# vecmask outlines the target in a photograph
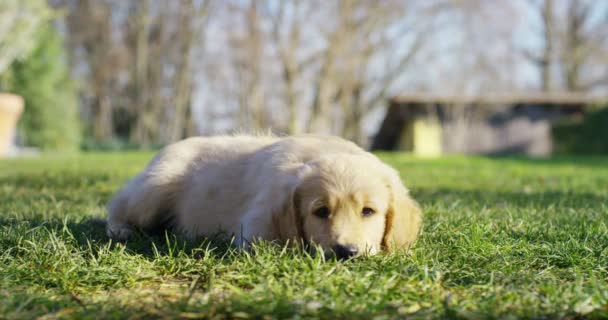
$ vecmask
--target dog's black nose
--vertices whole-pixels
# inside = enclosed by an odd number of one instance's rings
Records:
[[[355,246],[351,245],[337,245],[334,247],[334,251],[338,259],[347,259],[354,256],[358,254],[358,250]]]

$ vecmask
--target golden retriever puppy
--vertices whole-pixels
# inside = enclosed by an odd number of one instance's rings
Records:
[[[226,232],[234,237],[236,245],[246,245],[249,241],[262,240],[297,243],[306,242],[320,246],[327,253],[335,254],[339,258],[347,258],[363,254],[374,254],[384,250],[407,249],[416,240],[422,221],[421,211],[402,183],[397,172],[372,154],[345,140],[329,136],[299,136],[282,138],[269,136],[221,136],[190,138],[165,147],[144,170],[128,183],[109,203],[107,235],[114,240],[127,240],[134,226],[146,229],[168,224],[191,238]]]

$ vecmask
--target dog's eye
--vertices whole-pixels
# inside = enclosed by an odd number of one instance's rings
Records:
[[[329,208],[325,207],[320,207],[314,211],[314,215],[315,215],[320,218],[322,218],[324,219],[329,217],[330,213],[330,212]]]
[[[374,210],[368,207],[366,207],[362,209],[362,215],[365,216],[369,216],[374,214],[375,212]]]

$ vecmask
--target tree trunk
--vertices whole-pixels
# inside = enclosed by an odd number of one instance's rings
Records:
[[[552,91],[552,83],[551,85],[552,77],[551,71],[552,61],[552,55],[554,50],[553,25],[553,0],[544,0],[542,12],[542,18],[544,26],[544,31],[543,29],[545,43],[543,52],[540,63],[541,75],[541,87],[544,92]]]
[[[131,132],[131,141],[136,143],[146,148],[151,142],[151,128],[148,127],[150,121],[145,118],[149,117],[149,101],[147,92],[148,88],[148,67],[149,47],[148,43],[150,22],[149,9],[149,0],[140,0],[135,3],[135,7],[133,8],[135,29],[135,46],[134,50],[135,62],[133,65],[132,76],[133,82],[132,87],[133,103],[132,107],[133,113],[136,118],[134,126]]]
[[[92,126],[93,132],[93,136],[96,141],[104,141],[109,140],[112,136],[113,132],[112,111],[110,100],[103,94],[98,93],[96,96],[96,100],[93,107],[93,122]]]

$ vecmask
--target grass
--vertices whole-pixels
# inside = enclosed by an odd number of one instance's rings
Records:
[[[236,252],[225,246],[213,247],[207,242],[193,244],[183,242],[173,234],[151,235],[140,234],[126,246],[109,242],[104,235],[103,224],[89,218],[104,216],[104,204],[126,179],[138,171],[152,155],[148,153],[107,153],[65,157],[47,156],[37,159],[0,161],[0,318],[224,318],[400,318],[608,318],[608,158],[564,158],[543,160],[455,157],[433,160],[416,159],[402,154],[381,154],[382,158],[397,168],[425,211],[424,232],[414,249],[408,255],[383,255],[344,262],[328,261],[299,252],[267,245],[259,245],[254,253]]]

